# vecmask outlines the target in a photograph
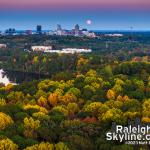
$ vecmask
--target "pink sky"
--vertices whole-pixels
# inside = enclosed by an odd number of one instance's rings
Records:
[[[70,29],[77,23],[86,28],[97,30],[102,29],[129,29],[129,27],[133,26],[135,30],[150,30],[150,21],[149,17],[150,11],[150,0],[0,0],[0,18],[1,20],[0,27],[4,30],[11,27],[18,29],[35,29],[37,24],[41,24],[44,29],[55,29],[57,23],[62,24],[65,29]],[[86,26],[86,22],[87,18],[92,20],[92,26]]]
[[[19,7],[25,8],[32,7],[30,8],[42,7],[40,8],[48,7],[52,8],[53,7],[60,7],[65,8],[66,6],[75,7],[91,7],[89,6],[98,7],[131,7],[135,8],[146,7],[150,8],[150,0],[0,0],[0,6],[1,8],[14,7],[14,8]]]

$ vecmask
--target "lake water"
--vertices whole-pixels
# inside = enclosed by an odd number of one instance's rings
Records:
[[[10,83],[13,84],[19,84],[23,82],[28,82],[30,81],[43,79],[50,78],[50,76],[41,75],[35,74],[31,74],[27,73],[17,72],[5,71],[2,69],[0,69],[0,83],[2,83],[6,85]]]

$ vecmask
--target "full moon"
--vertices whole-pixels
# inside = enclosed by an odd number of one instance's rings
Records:
[[[92,23],[92,21],[91,20],[87,20],[86,23],[87,25],[91,25]]]

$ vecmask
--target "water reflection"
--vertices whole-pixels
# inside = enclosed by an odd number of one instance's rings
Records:
[[[15,84],[19,84],[23,82],[28,82],[30,81],[42,79],[49,78],[50,76],[43,75],[33,74],[18,72],[5,71],[2,69],[0,69],[0,83],[2,83],[6,85],[10,83]]]

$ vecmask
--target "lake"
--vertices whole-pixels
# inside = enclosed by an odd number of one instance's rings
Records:
[[[19,84],[24,82],[28,82],[30,81],[43,79],[50,78],[50,76],[42,75],[34,74],[30,73],[16,72],[12,71],[14,72],[10,71],[5,71],[2,69],[0,69],[0,83],[2,83],[6,85],[10,83],[13,84]]]

